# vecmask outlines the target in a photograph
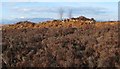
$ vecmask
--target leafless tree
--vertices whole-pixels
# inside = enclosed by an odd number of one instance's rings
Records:
[[[64,12],[63,8],[59,8],[59,16],[61,21],[63,17],[63,12]]]
[[[68,13],[68,17],[71,18],[72,16],[72,9],[69,9]]]

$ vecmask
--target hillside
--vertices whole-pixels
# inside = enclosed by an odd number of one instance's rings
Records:
[[[91,19],[81,16],[82,17],[68,19],[62,20],[56,20],[39,23],[38,24],[26,21],[20,22],[19,22],[15,24],[4,26],[2,28],[2,43],[2,65],[5,67],[53,67],[92,67],[96,68],[101,67],[120,67],[120,48],[118,40],[118,29],[120,28],[117,21],[101,22],[96,22],[92,17]]]
[[[37,23],[36,24],[32,22],[26,21],[22,21],[15,24],[4,26],[3,28],[3,30],[5,26],[5,30],[6,29],[19,29],[23,28],[21,29],[25,28],[23,29],[28,28],[57,28],[66,27],[64,28],[71,27],[78,27],[88,24],[94,24],[95,22],[96,21],[92,18],[90,19],[83,16],[79,16],[81,17],[68,19],[60,20],[55,20],[43,22]]]

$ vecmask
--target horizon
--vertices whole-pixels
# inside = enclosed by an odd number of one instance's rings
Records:
[[[63,18],[68,18],[68,15],[69,9],[72,9],[73,13],[72,11],[72,17],[76,17],[83,16],[90,18],[94,18],[95,20],[108,21],[117,21],[118,19],[118,3],[116,2],[3,2],[2,5],[2,17],[0,17],[0,20],[4,20],[2,19],[8,20],[12,20],[18,18],[18,19],[21,18],[25,19],[26,18],[48,18],[59,19],[59,15],[57,14],[59,14],[58,10],[59,8],[63,8],[64,11]]]

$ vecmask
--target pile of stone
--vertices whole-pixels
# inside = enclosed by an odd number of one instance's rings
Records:
[[[71,22],[69,21],[76,22],[82,22],[90,24],[92,24],[96,22],[94,19],[95,18],[92,18],[90,19],[83,16],[81,16],[76,18],[66,19],[62,20],[62,22]]]

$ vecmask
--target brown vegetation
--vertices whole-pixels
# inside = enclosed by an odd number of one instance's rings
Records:
[[[84,21],[86,20],[80,21],[69,21],[64,23],[64,22],[57,20],[53,20],[55,21],[50,21],[43,23],[37,24],[26,22],[19,23],[5,27],[3,27],[2,34],[2,60],[3,61],[2,64],[3,66],[12,67],[97,67],[120,67],[120,47],[118,41],[118,22],[104,22],[88,23]]]

